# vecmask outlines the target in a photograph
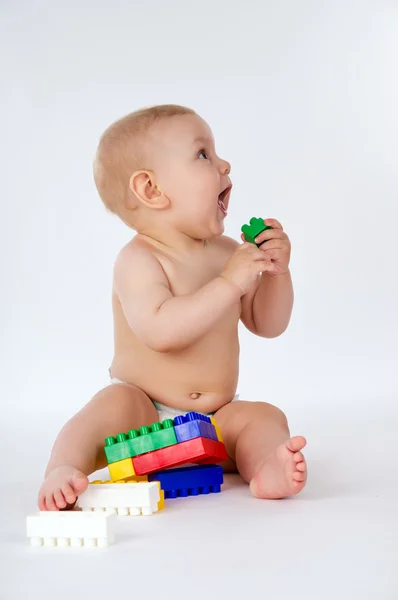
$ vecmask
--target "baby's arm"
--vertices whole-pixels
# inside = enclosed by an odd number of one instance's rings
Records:
[[[242,299],[242,306],[241,319],[246,328],[256,335],[267,338],[272,338],[281,335],[286,329],[289,323],[293,305],[293,287],[290,272],[274,277],[270,277],[267,273],[263,273],[258,279],[251,289]]]
[[[221,276],[217,277],[192,294],[181,296],[173,296],[166,276],[159,262],[148,250],[137,247],[126,246],[119,255],[115,263],[114,274],[114,289],[120,301],[128,323],[136,335],[148,346],[158,352],[176,351],[188,347],[213,328],[229,307],[238,302],[242,293],[240,289]]]
[[[274,267],[272,271],[262,273],[256,283],[242,299],[242,308],[241,319],[248,329],[259,336],[271,338],[281,335],[288,326],[292,310],[294,295],[291,277],[289,269],[290,251],[290,242],[280,223],[274,219],[268,219],[264,222],[272,228],[264,231],[257,236],[256,243],[261,244],[260,248],[266,260],[271,260]]]

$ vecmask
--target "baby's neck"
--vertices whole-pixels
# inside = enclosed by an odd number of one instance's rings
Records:
[[[149,227],[141,228],[137,233],[144,237],[149,241],[155,245],[169,251],[173,251],[178,254],[185,255],[189,254],[193,255],[202,252],[208,245],[208,240],[197,239],[193,238],[186,234],[175,229],[164,227],[149,226]]]

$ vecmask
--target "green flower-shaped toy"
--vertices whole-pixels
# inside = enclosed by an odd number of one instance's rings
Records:
[[[268,229],[272,229],[272,227],[268,226],[264,223],[264,219],[254,217],[250,219],[250,225],[245,224],[240,228],[243,233],[246,241],[255,244],[255,238],[263,231]],[[258,248],[262,244],[256,244]]]

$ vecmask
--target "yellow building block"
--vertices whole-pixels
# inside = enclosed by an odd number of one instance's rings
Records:
[[[158,503],[158,510],[160,511],[164,509],[165,507],[165,499],[164,492],[161,488],[160,486],[160,482],[158,482],[159,488],[160,497],[160,501]]]
[[[134,475],[136,476],[131,476],[128,480],[122,479],[116,481],[108,480],[96,480],[90,481],[90,484],[114,484],[131,483],[135,483],[148,482],[148,475],[138,476]]]
[[[132,459],[131,458],[127,458],[110,464],[109,463],[108,467],[111,479],[115,482],[122,480],[128,480],[135,477],[135,472]]]
[[[123,479],[121,479],[116,481],[108,480],[96,480],[90,481],[90,484],[122,484],[127,482]],[[136,482],[132,479],[127,481],[129,482],[128,483]]]
[[[220,428],[219,427],[214,418],[215,417],[210,417],[211,421],[211,422],[215,428],[217,436],[219,441],[223,443],[223,440]]]
[[[148,477],[147,475],[143,475],[141,476],[135,475],[129,479],[129,482],[148,482]]]

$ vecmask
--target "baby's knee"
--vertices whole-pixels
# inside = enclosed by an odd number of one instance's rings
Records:
[[[102,411],[107,412],[111,421],[128,424],[140,420],[145,416],[147,419],[153,416],[153,420],[157,420],[157,413],[152,403],[147,395],[139,388],[135,386],[122,384],[113,384],[100,391],[93,399]]]
[[[286,427],[288,427],[288,423],[287,418],[285,414],[281,409],[274,405],[269,403],[263,402],[253,402],[253,411],[258,418],[263,418],[269,420],[271,419],[277,422]]]
[[[244,427],[249,424],[261,421],[272,421],[278,423],[288,429],[288,424],[286,416],[281,409],[276,406],[269,403],[258,401],[254,402],[250,401],[235,401],[229,405],[233,411],[234,422],[240,427]],[[224,408],[220,409],[220,414],[224,409]]]

